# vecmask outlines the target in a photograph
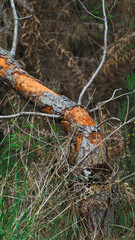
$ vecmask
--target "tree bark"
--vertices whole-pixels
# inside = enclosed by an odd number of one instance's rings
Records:
[[[36,103],[37,106],[42,112],[52,114],[60,114],[59,123],[63,130],[73,135],[74,151],[67,156],[69,167],[73,168],[72,174],[76,176],[78,180],[78,184],[73,189],[82,196],[85,196],[85,201],[83,198],[77,206],[79,214],[87,228],[87,234],[81,233],[83,235],[89,239],[104,239],[107,222],[112,216],[108,218],[111,206],[110,195],[115,184],[108,184],[107,179],[111,176],[112,168],[109,160],[105,143],[98,144],[104,139],[99,128],[97,128],[95,123],[87,111],[81,106],[67,98],[56,93],[46,87],[39,81],[29,74],[10,56],[8,52],[0,48],[0,79],[5,83],[12,87],[19,94],[29,100]],[[93,178],[94,180],[89,181],[89,177]]]
[[[89,157],[85,167],[93,167],[98,164],[107,164],[107,160],[105,156],[107,150],[103,151],[105,148],[105,144],[100,144],[102,145],[95,149],[95,146],[100,143],[104,139],[101,133],[100,128],[96,128],[96,124],[90,116],[87,110],[76,104],[78,103],[73,102],[68,98],[64,96],[61,96],[49,89],[36,79],[28,74],[13,58],[11,58],[7,51],[0,48],[0,76],[2,81],[6,83],[14,89],[18,93],[22,96],[29,100],[36,103],[37,107],[39,107],[42,112],[52,114],[56,114],[60,115],[60,126],[66,131],[70,133],[74,133],[75,143],[75,150],[74,154],[70,160],[72,164],[75,160],[75,164],[79,164],[79,161],[86,156],[91,152],[91,157]],[[86,160],[81,163],[81,164],[85,165]],[[93,148],[95,150],[92,152]]]

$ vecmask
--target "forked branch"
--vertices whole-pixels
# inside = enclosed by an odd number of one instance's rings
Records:
[[[86,86],[85,86],[80,94],[78,101],[78,104],[81,105],[82,98],[87,89],[91,84],[102,67],[105,61],[107,49],[107,30],[108,32],[107,20],[105,8],[105,2],[106,1],[102,0],[102,7],[104,19],[104,24],[105,28],[104,35],[104,49],[102,59],[97,69],[90,80],[89,81]]]
[[[131,92],[124,93],[120,95],[116,96],[115,97],[116,92],[122,89],[121,87],[120,89],[118,89],[114,90],[114,91],[111,97],[108,99],[101,102],[96,105],[96,108],[89,110],[90,113],[95,111],[99,109],[99,107],[101,107],[106,104],[110,102],[119,98],[133,94],[135,94],[135,89]]]

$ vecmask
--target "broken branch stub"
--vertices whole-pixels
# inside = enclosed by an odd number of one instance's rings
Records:
[[[86,168],[93,168],[99,165],[107,165],[106,148],[104,143],[96,148],[94,147],[102,141],[103,137],[101,133],[100,128],[96,128],[95,122],[93,120],[89,115],[88,111],[66,97],[58,94],[49,89],[39,81],[29,74],[12,58],[8,52],[0,48],[0,77],[2,81],[6,83],[14,89],[18,93],[22,96],[31,101],[36,103],[37,107],[39,107],[42,112],[50,114],[56,114],[60,115],[59,121],[62,128],[66,131],[73,134],[74,138],[75,149],[73,155],[68,157],[69,164],[74,165],[80,165],[81,171]],[[80,160],[85,159],[82,161]]]

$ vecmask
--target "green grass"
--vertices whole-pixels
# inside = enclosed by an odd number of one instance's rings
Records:
[[[0,239],[9,240],[14,239],[18,240],[31,239],[44,239],[48,240],[53,239],[77,239],[77,234],[76,223],[74,223],[74,214],[72,213],[73,207],[71,203],[74,200],[72,200],[67,187],[67,181],[65,180],[59,175],[58,170],[59,166],[63,164],[61,156],[61,149],[58,155],[56,152],[56,147],[59,148],[60,144],[65,141],[63,138],[59,139],[58,134],[56,138],[57,131],[59,133],[60,129],[56,126],[52,125],[51,130],[55,129],[55,136],[49,132],[43,139],[43,136],[37,136],[40,134],[28,124],[23,124],[23,128],[29,135],[24,134],[14,123],[14,121],[9,121],[8,126],[9,132],[5,137],[2,144],[0,159]],[[37,128],[37,124],[33,126]],[[32,138],[33,135],[36,139]]]
[[[124,146],[119,156],[118,162],[120,169],[120,178],[126,179],[121,182],[122,185],[125,181],[125,183],[128,184],[129,191],[135,190],[135,186],[134,182],[135,175],[130,175],[134,173],[135,165],[134,161],[135,157],[135,121],[131,123],[127,126],[126,126],[122,129],[123,145]],[[122,237],[117,239],[127,239],[133,239],[135,238],[135,234],[134,230],[135,226],[135,207],[132,200],[131,201],[130,195],[127,194],[127,198],[122,198],[122,199],[118,204],[116,210],[116,217],[115,221],[116,225],[118,225],[116,228],[117,235]],[[118,109],[119,115],[122,122],[126,121],[125,120],[125,118],[128,108],[128,113],[127,118],[130,119],[134,117],[135,115],[135,104],[134,106],[135,98],[135,94],[133,94],[128,96],[126,101],[125,99],[120,107],[120,103],[119,102]],[[135,88],[135,75],[133,74],[128,74],[125,83],[129,92],[133,91]]]
[[[49,240],[53,239],[58,240],[78,240],[80,231],[83,227],[78,221],[79,217],[74,204],[78,196],[71,193],[69,187],[69,183],[73,178],[67,179],[67,169],[61,174],[59,170],[64,164],[64,158],[62,153],[62,149],[69,142],[68,137],[63,137],[57,124],[51,123],[48,127],[36,118],[28,121],[24,118],[21,120],[11,120],[5,123],[6,132],[2,142],[0,153],[0,239],[7,240],[27,240],[34,239],[43,240],[41,239]],[[115,206],[115,220],[113,228],[115,235],[115,239],[134,239],[133,231],[134,225],[134,206],[129,194],[129,197],[119,199]],[[135,123],[132,123],[121,130],[121,143],[124,147],[120,152],[117,161],[120,168],[120,179],[127,177],[134,172],[135,144]],[[130,95],[129,101],[125,100],[121,106],[119,103],[119,114],[122,122],[124,121],[128,104],[129,106],[128,118],[134,117],[134,96]],[[129,91],[133,91],[135,75],[128,75],[126,82]],[[128,188],[134,188],[134,178],[133,176],[126,179],[121,182],[121,188],[124,182],[129,184]],[[45,129],[44,133],[41,129]]]

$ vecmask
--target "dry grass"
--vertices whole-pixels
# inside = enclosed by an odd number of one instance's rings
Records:
[[[58,127],[53,121],[48,125],[48,121],[38,118],[33,117],[28,119],[23,118],[11,121],[1,121],[1,137],[2,142],[0,160],[0,234],[3,235],[3,239],[34,239],[77,240],[87,234],[87,229],[76,207],[76,203],[85,199],[88,191],[84,191],[81,200],[76,188],[74,192],[71,185],[76,183],[76,178],[68,175],[70,171],[65,167],[65,156],[63,156],[63,151],[66,153],[69,146],[69,138]],[[32,1],[30,8],[28,2],[26,6],[17,5],[17,9],[20,17],[25,17],[31,14],[30,9],[35,9],[33,16],[20,22],[20,26],[17,53],[16,59],[25,67],[27,71],[35,76],[45,83],[54,90],[65,94],[75,101],[80,91],[98,64],[102,53],[103,39],[103,24],[91,19],[78,5],[78,1],[57,1],[46,2],[41,0],[39,5],[36,1]],[[96,83],[97,91],[93,98],[96,103],[107,94],[123,84],[122,80],[128,72],[124,70],[123,74],[119,75],[120,70],[129,67],[130,73],[134,68],[134,55],[135,51],[134,38],[134,1],[124,1],[118,1],[108,20],[109,27],[108,44],[108,58],[99,78]],[[124,184],[122,190],[125,196],[117,206],[114,206],[116,217],[114,225],[115,239],[134,239],[134,210],[132,190],[134,186],[133,179],[130,177],[126,179],[130,186]],[[124,129],[108,142],[111,157],[115,160],[115,165],[119,164],[120,168],[119,177],[129,176],[133,167],[133,160],[134,155],[129,151],[129,146],[125,145],[123,133],[128,134],[128,130]],[[28,106],[29,104],[12,93],[14,92],[2,86],[0,91],[2,100],[0,108],[1,114],[6,114],[17,112],[23,109],[30,110],[36,107]],[[0,35],[0,46],[9,50],[11,45],[13,25],[12,17],[12,13],[8,3],[3,0],[2,17],[0,21],[1,27],[6,26],[7,28]],[[86,3],[91,10],[100,9],[98,1],[93,0]],[[104,126],[104,133],[109,132],[118,126],[113,123]],[[109,1],[108,5],[108,12],[111,4],[115,1]],[[93,85],[87,94],[93,93]],[[86,204],[84,204],[84,211],[87,210]],[[109,110],[112,114],[112,104]],[[103,113],[103,118],[109,115]],[[115,113],[117,107],[113,105]],[[127,145],[130,139],[128,138]]]

